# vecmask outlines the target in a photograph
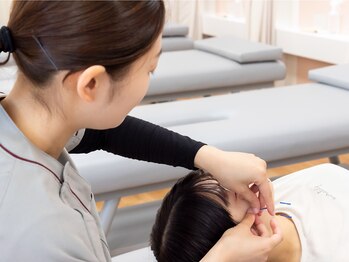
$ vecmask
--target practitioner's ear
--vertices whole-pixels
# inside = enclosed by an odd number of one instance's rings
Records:
[[[101,93],[108,89],[108,87],[110,84],[109,77],[106,71],[104,66],[96,65],[89,67],[81,72],[78,77],[77,80],[76,88],[78,96],[83,100],[87,102],[92,102],[96,100]]]

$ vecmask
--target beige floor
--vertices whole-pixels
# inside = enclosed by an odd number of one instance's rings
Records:
[[[129,206],[147,202],[162,199],[169,189],[164,189],[156,191],[137,195],[122,198],[122,199],[119,205],[121,207]],[[270,177],[288,174],[302,169],[322,163],[328,162],[328,159],[319,159],[321,160],[310,161],[297,164],[270,169],[268,169],[268,176]],[[349,164],[349,154],[340,156],[341,163]],[[102,206],[102,203],[96,203],[99,208]]]

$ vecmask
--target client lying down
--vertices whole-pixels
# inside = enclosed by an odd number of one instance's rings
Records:
[[[348,261],[349,241],[347,237],[349,233],[349,189],[349,170],[330,164],[324,164],[293,173],[278,179],[270,184],[274,186],[276,219],[283,232],[283,242],[271,251],[268,261],[313,261],[322,262],[335,261],[339,262]],[[243,219],[248,208],[248,203],[244,200],[220,186],[214,178],[205,172],[199,170],[191,173],[178,181],[165,198],[158,212],[151,236],[151,247],[158,262],[183,262],[187,261],[198,262],[209,251],[227,229],[233,227]],[[251,230],[255,234],[261,235],[271,233],[270,221],[271,217],[267,212],[263,212]]]

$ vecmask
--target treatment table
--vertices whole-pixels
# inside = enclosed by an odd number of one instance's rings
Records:
[[[167,23],[164,28],[162,38],[162,51],[165,52],[181,50],[185,50],[192,49],[193,47],[193,42],[188,36],[189,30],[188,26],[172,23]]]
[[[286,71],[284,64],[280,59],[282,58],[282,51],[280,48],[233,37],[219,37],[193,41],[193,49],[180,50],[169,52],[163,52],[159,59],[158,66],[150,82],[150,87],[144,100],[143,103],[147,103],[163,101],[170,101],[175,99],[210,95],[269,87],[273,87],[276,80],[284,79]]]
[[[195,41],[188,39],[185,41],[191,41],[191,48],[183,46],[182,44],[176,47],[186,49],[168,52],[163,52],[159,59],[158,66],[150,81],[150,87],[142,103],[148,103],[174,100],[178,98],[196,97],[231,92],[237,92],[243,90],[256,89],[264,87],[273,87],[274,81],[283,79],[285,76],[285,66],[280,60],[282,56],[282,51],[280,48],[231,37],[223,37],[219,38],[213,38]],[[0,92],[7,93],[12,86],[16,77],[17,68],[11,58],[10,63],[0,67],[0,81],[7,81],[0,84]],[[186,29],[176,27],[172,35],[176,35],[178,31]],[[1,61],[5,60],[5,55],[1,53],[0,57]]]
[[[190,137],[225,150],[253,153],[267,161],[269,168],[314,159],[328,157],[336,164],[336,156],[349,152],[349,64],[310,71],[309,77],[314,83],[263,89],[181,101],[139,106],[132,111],[131,115],[153,122]],[[118,209],[116,207],[121,197],[169,187],[179,178],[188,173],[186,169],[127,159],[101,151],[97,151],[86,155],[72,155],[82,176],[90,182],[97,201],[106,201],[101,214],[101,219],[113,256],[122,253],[147,246],[150,229],[160,202],[153,202],[141,205]]]
[[[156,260],[149,246],[145,248],[139,249],[134,251],[123,254],[113,258],[112,261],[115,262],[135,262],[139,261],[146,262],[156,262]],[[315,177],[320,174],[323,173],[333,174],[336,178],[339,172],[345,175],[349,176],[349,170],[344,169],[332,164],[321,164],[314,167],[312,167],[295,172],[299,175],[301,174],[302,176],[315,175]],[[307,250],[306,252],[312,252],[308,250]],[[281,210],[276,210],[276,212],[280,211]],[[303,214],[303,217],[307,215]],[[323,261],[327,261],[329,260],[325,260]],[[339,260],[335,260],[333,261],[337,261]]]
[[[273,86],[275,81],[285,78],[285,66],[281,60],[282,56],[282,52],[281,48],[234,37],[220,37],[194,41],[187,36],[189,28],[183,25],[168,23],[164,28],[162,42],[162,49],[163,53],[160,57],[158,67],[150,82],[150,87],[146,97],[142,102],[145,103],[174,100],[174,99],[218,94]]]
[[[156,262],[156,259],[153,254],[150,248],[148,247],[144,247],[146,248],[139,249],[134,251],[128,252],[124,254],[112,258],[112,262],[136,262],[140,261],[145,262]]]

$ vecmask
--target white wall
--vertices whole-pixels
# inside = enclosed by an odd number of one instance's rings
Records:
[[[0,25],[7,25],[8,20],[9,16],[9,12],[11,4],[11,0],[0,0]]]
[[[210,13],[215,14],[215,0],[164,0],[167,8],[167,21],[169,22],[178,23],[189,27],[189,36],[194,39],[200,39],[202,36],[202,24],[201,13]]]
[[[284,0],[280,1],[275,1],[274,11],[275,17],[275,24],[278,29],[278,27],[292,29],[298,28],[299,24],[299,0]],[[314,4],[316,4],[315,1]]]

